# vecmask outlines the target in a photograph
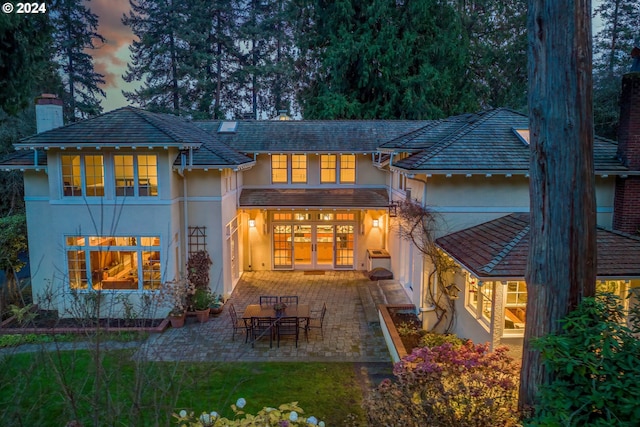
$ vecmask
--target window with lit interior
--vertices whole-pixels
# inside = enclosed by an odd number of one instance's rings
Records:
[[[272,183],[288,183],[288,168],[287,155],[283,154],[275,154],[271,156],[271,165],[272,179]]]
[[[159,289],[161,282],[160,237],[138,236],[117,237],[113,236],[69,236],[65,238],[67,258],[69,285],[72,290],[152,290]]]
[[[116,196],[130,196],[137,197],[158,196],[158,180],[157,155],[137,154],[139,155],[113,155],[114,169],[115,191]]]
[[[83,196],[92,197],[99,197],[104,196],[104,164],[102,155],[61,155],[61,166],[63,189],[63,196],[79,197]]]

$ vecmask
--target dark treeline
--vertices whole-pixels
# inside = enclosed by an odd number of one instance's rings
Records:
[[[433,119],[484,108],[504,106],[525,112],[527,96],[526,0],[416,0],[130,0],[131,11],[121,18],[136,36],[131,45],[131,59],[123,78],[140,86],[124,95],[134,106],[196,118],[272,118],[284,109],[288,114],[309,119]],[[55,93],[64,100],[65,121],[69,122],[101,113],[104,77],[95,71],[91,52],[105,41],[97,31],[98,17],[90,11],[91,2],[75,0],[51,0],[47,14],[34,15],[0,14],[0,155],[10,152],[13,141],[35,132],[33,99],[42,92]],[[639,44],[640,3],[634,0],[603,0],[593,12],[602,23],[594,36],[594,118],[596,134],[616,138],[620,76],[629,68],[628,54],[634,43]],[[0,174],[0,216],[21,210],[21,177],[17,172]]]

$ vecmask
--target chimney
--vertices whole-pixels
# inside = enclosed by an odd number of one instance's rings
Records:
[[[43,94],[36,99],[36,115],[37,133],[41,133],[53,129],[63,126],[63,101],[52,94]]]
[[[617,156],[630,171],[640,172],[640,72],[635,70],[640,57],[640,48],[635,47],[631,54],[634,60],[631,72],[624,75],[622,81],[622,88],[620,100],[620,114],[618,134],[618,147]],[[640,176],[630,175],[625,178],[616,177],[614,205],[613,228],[626,233],[636,234],[640,229]]]

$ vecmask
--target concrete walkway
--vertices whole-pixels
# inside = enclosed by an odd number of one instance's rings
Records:
[[[324,301],[328,308],[324,326],[324,340],[318,330],[311,330],[308,343],[302,333],[297,349],[293,340],[289,338],[282,341],[279,349],[275,343],[270,349],[268,340],[257,341],[254,348],[244,341],[244,335],[238,333],[232,341],[232,329],[227,304],[223,313],[203,324],[197,323],[196,318],[188,318],[185,327],[177,329],[170,328],[161,334],[153,334],[139,349],[136,356],[144,360],[163,361],[283,361],[300,362],[311,361],[334,362],[390,362],[390,357],[383,339],[379,326],[369,324],[365,318],[363,304],[360,297],[361,289],[371,283],[361,271],[328,271],[323,274],[306,274],[302,272],[280,272],[266,271],[244,273],[229,299],[240,317],[247,305],[258,303],[260,295],[298,295],[301,303],[309,303],[312,309],[320,310]]]

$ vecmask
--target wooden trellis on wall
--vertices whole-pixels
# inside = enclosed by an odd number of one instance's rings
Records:
[[[192,254],[202,250],[206,250],[206,227],[189,227],[189,254]]]

